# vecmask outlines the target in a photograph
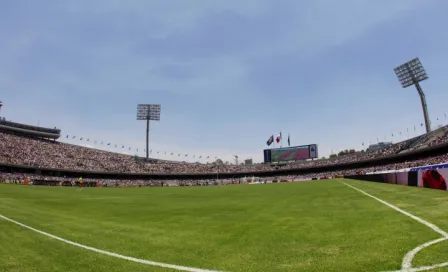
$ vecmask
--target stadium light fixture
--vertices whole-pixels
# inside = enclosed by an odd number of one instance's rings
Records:
[[[145,120],[147,121],[146,132],[146,159],[150,158],[149,157],[149,131],[150,121],[160,121],[161,105],[159,104],[138,104],[137,107],[137,120]]]
[[[418,57],[413,59],[393,69],[398,78],[403,88],[406,88],[410,86],[415,85],[415,86],[420,97],[425,121],[426,129],[427,134],[431,131],[431,127],[425,95],[419,83],[420,82],[428,79],[428,75]]]

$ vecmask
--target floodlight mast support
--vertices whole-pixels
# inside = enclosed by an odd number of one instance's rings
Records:
[[[146,159],[150,158],[149,157],[149,132],[150,120],[148,117],[146,127]]]
[[[431,130],[431,127],[428,110],[426,100],[425,95],[419,83],[417,82],[416,81],[415,86],[419,94],[421,101],[422,108],[424,116],[426,131],[428,134]]]

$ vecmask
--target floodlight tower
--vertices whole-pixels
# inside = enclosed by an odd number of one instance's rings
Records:
[[[160,121],[161,104],[138,104],[137,107],[137,120],[145,120],[147,121],[146,132],[146,159],[150,158],[149,157],[149,129],[150,121]]]
[[[1,113],[1,109],[3,105],[2,101],[0,101],[0,111]]]
[[[428,134],[431,130],[431,126],[427,106],[425,95],[419,83],[429,78],[423,66],[418,58],[415,58],[410,61],[403,64],[395,68],[394,70],[403,88],[406,88],[414,84],[420,97],[425,121],[426,131]]]

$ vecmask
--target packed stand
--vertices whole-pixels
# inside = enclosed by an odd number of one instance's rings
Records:
[[[261,177],[251,176],[240,178],[231,178],[221,179],[218,177],[215,179],[176,179],[168,180],[152,179],[140,180],[118,179],[83,179],[84,183],[92,187],[129,187],[166,186],[170,187],[177,186],[209,186],[237,184],[258,183],[284,182],[301,181],[316,179],[320,179],[333,178],[339,176],[347,176],[357,174],[361,172],[370,173],[393,170],[397,170],[422,166],[442,164],[448,162],[448,154],[436,156],[406,162],[363,168],[324,172],[303,174],[282,176],[283,175],[274,175],[270,177]],[[0,173],[0,183],[16,183],[23,184],[25,180],[30,184],[39,185],[66,186],[77,186],[80,178],[74,178],[47,176],[18,173]]]
[[[136,160],[131,156],[114,153],[57,142],[18,136],[10,134],[0,133],[0,162],[10,164],[34,166],[45,168],[66,169],[88,171],[111,172],[132,172],[141,173],[150,171],[147,165]]]
[[[242,179],[218,179],[186,180],[182,179],[162,180],[158,179],[144,180],[116,179],[83,178],[83,183],[88,187],[166,187],[189,186],[208,186],[219,185],[238,184],[242,183]],[[35,185],[64,186],[75,187],[79,185],[79,181],[81,177],[77,178],[63,177],[47,176],[23,173],[4,173],[0,172],[0,183],[26,184]]]
[[[44,168],[75,170],[99,172],[142,173],[220,173],[247,172],[254,172],[270,170],[275,170],[272,165],[267,164],[249,165],[226,165],[191,163],[185,163],[165,161],[155,161],[150,163],[132,156],[73,145],[63,143],[59,142],[13,135],[12,134],[0,133],[0,163],[33,166]],[[309,161],[302,161],[293,163],[278,165],[278,168],[285,169],[296,169],[337,164],[349,163],[353,162],[385,157],[395,154],[410,144],[405,141],[380,150],[353,153],[329,159],[324,159]],[[434,144],[438,144],[448,141],[447,135],[436,140]]]
[[[412,145],[410,146],[408,150],[411,151],[422,148],[433,146],[447,142],[447,140],[446,136],[448,132],[448,126],[444,126],[432,131],[429,133],[424,135],[417,141]]]
[[[442,144],[448,142],[448,133],[445,132],[445,134],[441,136],[436,137],[435,139],[428,144],[428,146],[434,146]]]

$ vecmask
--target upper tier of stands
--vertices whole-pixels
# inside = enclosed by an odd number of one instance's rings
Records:
[[[61,131],[56,128],[50,129],[52,128],[47,128],[18,123],[5,120],[5,118],[0,118],[0,131],[7,133],[14,133],[23,135],[27,136],[31,136],[52,139],[59,139]]]
[[[272,166],[267,164],[253,165],[226,165],[182,163],[166,161],[153,161],[149,163],[132,156],[73,145],[21,135],[17,135],[6,132],[0,132],[0,164],[7,164],[66,170],[76,170],[90,172],[151,173],[207,173],[224,172],[228,173],[239,172],[255,172],[272,170]],[[448,141],[448,130],[446,126],[425,135],[394,144],[385,149],[354,153],[334,158],[299,162],[281,165],[281,169],[300,169],[321,166],[328,166],[388,157],[399,153],[444,143]]]

